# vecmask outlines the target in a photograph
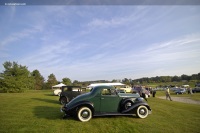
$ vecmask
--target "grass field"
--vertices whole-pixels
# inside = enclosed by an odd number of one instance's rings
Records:
[[[129,132],[134,133],[193,133],[200,133],[200,106],[198,105],[181,103],[173,101],[169,101],[151,97],[147,100],[149,104],[153,110],[152,114],[145,119],[141,119],[134,117],[128,116],[96,117],[85,123],[79,121],[74,118],[71,118],[63,120],[62,117],[63,113],[60,113],[60,106],[57,96],[52,96],[52,91],[30,91],[23,93],[0,93],[0,133],[9,132],[24,132],[59,133],[63,132],[74,133],[96,133],[100,132],[105,133],[112,133],[116,132],[123,133]],[[164,95],[163,91],[156,94],[159,96]],[[200,97],[200,94],[196,94],[192,97]]]

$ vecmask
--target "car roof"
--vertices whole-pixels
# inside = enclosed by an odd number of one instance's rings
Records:
[[[118,83],[92,83],[94,84],[90,84],[88,87],[90,88],[98,86],[115,86],[124,85],[126,84]]]
[[[64,87],[70,87],[70,88],[74,87],[81,88],[81,86],[61,86]]]

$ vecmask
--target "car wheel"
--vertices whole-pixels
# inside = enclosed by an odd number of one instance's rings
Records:
[[[89,121],[92,117],[92,113],[90,108],[86,107],[83,107],[79,109],[77,115],[77,116],[80,121],[85,122]]]
[[[143,106],[140,106],[138,107],[136,112],[136,116],[140,118],[146,118],[148,115],[148,111],[147,107],[142,105]]]
[[[67,103],[68,103],[68,101],[66,97],[62,97],[60,100],[60,103],[63,105]]]

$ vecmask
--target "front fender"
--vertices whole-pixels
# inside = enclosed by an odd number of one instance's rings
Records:
[[[142,105],[147,107],[149,111],[150,110],[151,112],[151,109],[149,105],[145,102],[141,101],[134,103],[133,104],[130,108],[126,109],[128,110],[124,110],[120,113],[130,113],[131,114],[135,112],[138,107]]]
[[[133,102],[132,98],[127,98],[121,101],[121,106],[122,106],[128,101],[132,102],[133,104]]]

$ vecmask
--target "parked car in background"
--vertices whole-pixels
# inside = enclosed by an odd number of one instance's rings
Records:
[[[200,83],[197,83],[196,82],[195,87],[200,87]]]
[[[145,86],[141,87],[143,86],[136,86],[138,87],[133,87],[131,92],[133,92],[134,94],[134,92],[139,94],[142,95],[142,88]],[[147,89],[149,88],[145,88],[145,97],[147,98],[151,96],[151,94],[149,90]]]
[[[61,108],[61,112],[64,112],[64,118],[68,116],[72,116],[77,117],[80,121],[85,122],[89,121],[93,116],[117,115],[127,115],[125,116],[136,114],[137,117],[142,118],[146,118],[151,112],[152,111],[149,105],[145,101],[143,98],[141,98],[139,94],[121,93],[116,93],[116,90],[114,86],[107,86],[103,85],[105,86],[97,86],[95,87],[88,93],[83,94],[78,96],[72,100],[67,104],[66,104]]]
[[[62,104],[66,104],[70,101],[77,96],[82,94],[85,93],[86,93],[86,88],[81,88],[81,86],[62,86],[60,95],[59,102]]]
[[[61,90],[62,85],[63,86],[67,86],[65,84],[62,83],[52,86],[53,94],[54,95],[60,96]]]
[[[172,87],[174,88],[170,88],[170,90],[175,92],[176,91],[180,88],[176,87]]]
[[[126,93],[126,91],[122,89],[116,89],[116,92],[119,93]]]
[[[186,93],[186,89],[184,88],[178,88],[178,89],[174,91],[176,95],[177,94],[178,96],[178,94],[182,94]]]
[[[120,88],[120,89],[125,91],[127,93],[131,93],[132,89],[130,86],[127,86],[125,85]]]
[[[200,92],[200,87],[195,87],[193,90],[192,88],[192,92],[195,93]]]
[[[53,91],[53,95],[55,95],[60,96],[61,90],[62,89],[56,89]]]

